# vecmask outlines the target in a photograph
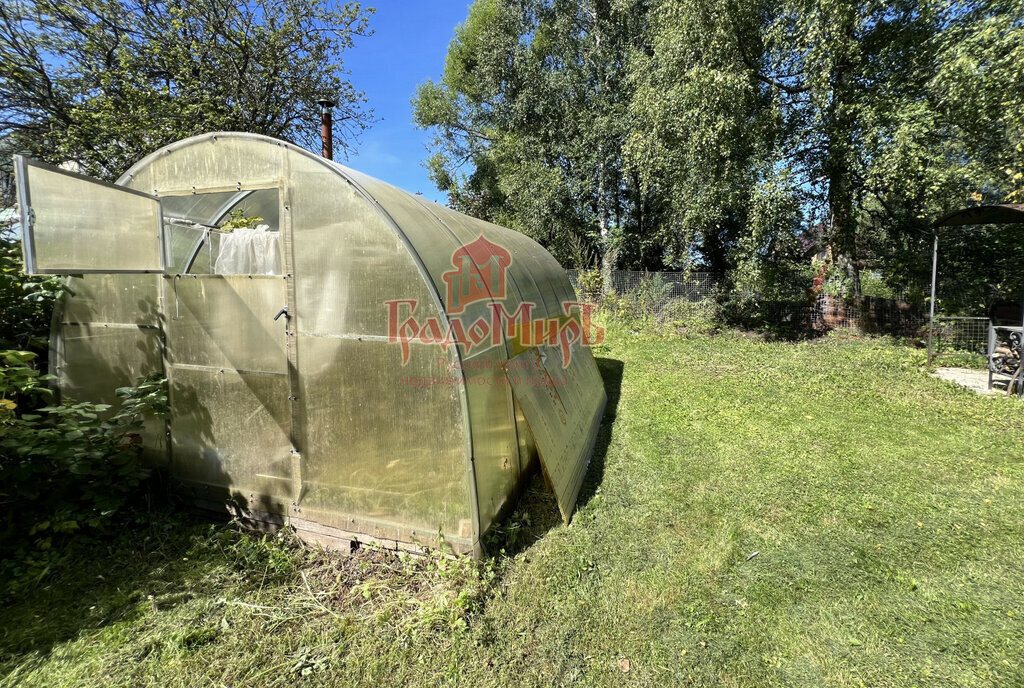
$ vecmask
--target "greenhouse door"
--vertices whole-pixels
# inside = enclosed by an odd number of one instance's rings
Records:
[[[167,364],[171,412],[171,473],[198,488],[195,496],[222,504],[227,497],[238,506],[281,514],[292,499],[293,455],[291,440],[291,390],[288,372],[286,317],[275,318],[286,302],[286,281],[283,277],[226,275],[181,276],[164,280],[164,291]]]
[[[144,273],[163,271],[161,201],[154,196],[97,180],[20,156],[14,156],[22,230],[22,247],[27,274]]]
[[[186,193],[180,196],[161,192],[166,219],[168,273],[161,282],[170,406],[170,469],[173,476],[186,484],[195,498],[212,506],[227,502],[251,512],[286,514],[296,495],[299,457],[292,444],[293,387],[289,357],[294,354],[289,310],[290,256],[284,252],[291,226],[283,186],[244,185],[247,190]],[[258,229],[225,227],[226,217],[251,217],[259,219]],[[199,218],[204,229],[174,224],[179,217]]]

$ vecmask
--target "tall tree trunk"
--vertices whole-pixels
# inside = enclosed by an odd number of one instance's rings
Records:
[[[604,18],[602,10],[608,11],[599,1],[587,7],[586,11],[592,19],[594,46],[591,60],[595,73],[598,89],[595,95],[595,113],[598,117],[597,142],[597,201],[598,223],[601,246],[601,268],[603,293],[608,294],[611,290],[611,280],[615,257],[611,245],[610,226],[610,211],[608,204],[607,144],[604,118],[609,74],[602,50],[603,45],[602,22]]]
[[[848,94],[849,82],[847,65],[841,62],[834,67],[831,82],[831,100],[826,109],[828,146],[825,170],[828,187],[827,200],[832,222],[832,241],[837,253],[837,263],[845,270],[853,297],[861,296],[861,287],[856,236],[856,223],[853,210],[854,203],[852,174],[854,168],[853,131],[854,123],[849,111]]]
[[[614,257],[611,248],[609,221],[609,211],[606,190],[606,174],[604,160],[604,142],[598,144],[598,168],[597,173],[598,179],[597,200],[598,222],[601,245],[601,269],[603,289],[604,294],[609,293],[611,288],[611,274],[614,267],[613,262]]]
[[[855,219],[853,215],[853,200],[849,177],[849,169],[842,166],[832,167],[829,176],[828,204],[832,220],[832,242],[837,254],[837,263],[845,272],[850,284],[850,290],[853,296],[857,297],[861,296],[861,286],[856,235]]]

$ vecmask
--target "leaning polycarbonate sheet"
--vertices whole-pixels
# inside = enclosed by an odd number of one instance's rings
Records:
[[[604,395],[604,382],[593,353],[593,349],[589,347],[577,347],[574,352],[572,365],[576,371],[578,383],[585,394],[595,395],[599,392]]]
[[[17,156],[16,165],[22,214],[31,219],[23,224],[26,272],[30,274],[64,274],[82,272],[156,272],[162,270],[161,249],[161,214],[159,201],[151,196],[129,189],[108,184]]]
[[[332,524],[350,530],[373,533],[372,526],[389,525],[404,531],[405,538],[430,539],[440,533],[470,544],[473,533],[468,488],[466,445],[456,374],[447,368],[445,351],[421,345],[410,350],[408,363],[403,366],[400,346],[386,342],[333,337],[299,337],[300,386],[305,434],[303,453],[303,497],[300,504],[302,511],[333,515]]]
[[[254,371],[286,373],[285,334],[286,320],[283,316],[274,321],[275,317],[287,303],[285,278],[276,276],[181,276],[163,278],[165,316],[169,359],[173,363],[221,368],[246,372]]]
[[[174,477],[216,488],[214,496],[242,497],[250,508],[275,513],[283,513],[292,495],[292,458],[289,438],[290,418],[288,378],[284,375],[264,374],[239,374],[228,371],[217,372],[172,366],[169,372],[171,415],[172,470]]]
[[[529,349],[507,363],[508,380],[530,426],[544,470],[553,488],[563,518],[568,524],[586,473],[606,400],[604,389],[592,389],[582,383],[580,371],[573,365],[563,368],[557,348]]]

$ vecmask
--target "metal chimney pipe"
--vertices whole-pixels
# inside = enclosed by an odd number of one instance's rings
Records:
[[[333,160],[333,137],[332,114],[332,109],[335,105],[334,101],[327,99],[322,99],[317,101],[321,108],[321,127],[322,149],[322,156],[329,160]]]

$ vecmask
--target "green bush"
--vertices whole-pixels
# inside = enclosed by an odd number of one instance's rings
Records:
[[[611,319],[633,330],[637,331],[646,329],[653,325],[654,321],[653,315],[640,307],[632,294],[625,294],[619,295],[612,293],[605,296],[602,307],[602,312]]]
[[[716,294],[718,320],[726,327],[780,335],[795,335],[807,330],[807,300],[794,297],[769,299],[757,293],[722,291]]]
[[[601,299],[604,285],[601,271],[596,268],[585,268],[578,271],[577,276],[578,296],[581,300],[589,302],[595,302]]]
[[[757,329],[763,327],[768,317],[763,301],[755,293],[735,291],[723,291],[716,294],[716,300],[725,323],[730,327],[746,329]]]
[[[117,389],[122,405],[108,417],[109,405],[67,400],[53,404],[52,376],[41,373],[32,366],[37,355],[22,351],[1,351],[0,356],[0,500],[5,514],[0,530],[0,574],[9,588],[44,574],[54,564],[72,534],[80,537],[98,532],[108,525],[125,505],[143,491],[142,484],[150,472],[141,463],[141,428],[147,415],[166,413],[167,399],[163,376],[151,375],[142,379],[137,387]]]
[[[0,330],[0,349],[19,349],[46,353],[53,304],[59,295],[67,290],[64,278],[59,276],[29,277],[23,274],[20,242],[0,234],[0,322],[3,326]]]
[[[643,277],[638,284],[627,292],[618,295],[613,293],[606,294],[603,300],[603,311],[610,318],[634,330],[646,329],[655,325],[672,289],[672,285],[666,282],[661,275],[656,274]]]
[[[693,301],[683,298],[676,298],[668,301],[662,309],[658,318],[659,322],[670,327],[677,332],[691,334],[710,334],[719,330],[721,323],[721,313],[717,303],[711,299],[705,299],[698,301]]]
[[[645,275],[634,289],[629,293],[629,297],[637,308],[647,315],[656,315],[665,304],[672,289],[672,285],[666,282],[660,272],[652,275]]]
[[[860,277],[861,283],[861,294],[865,296],[889,299],[896,299],[896,294],[892,287],[888,285],[883,277],[877,272],[868,271],[861,273]]]

